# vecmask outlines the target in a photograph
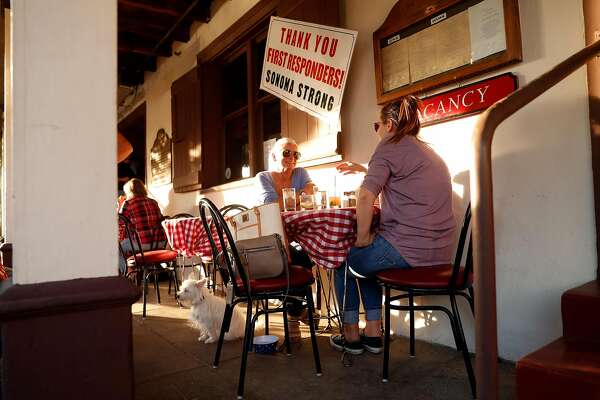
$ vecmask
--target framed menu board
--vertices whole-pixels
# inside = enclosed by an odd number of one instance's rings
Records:
[[[380,105],[407,94],[420,92],[522,60],[522,53],[518,6],[518,0],[399,0],[393,7],[384,23],[373,35],[377,97]]]

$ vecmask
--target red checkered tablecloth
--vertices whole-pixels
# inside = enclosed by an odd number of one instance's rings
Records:
[[[212,250],[206,232],[203,227],[201,218],[196,217],[194,218],[187,218],[169,219],[162,222],[168,241],[172,249],[187,257],[195,255],[200,255],[204,257],[212,257]],[[213,233],[213,238],[218,245],[219,241],[216,230]]]
[[[346,258],[349,250],[353,245],[356,239],[356,208],[351,208],[283,212],[281,216],[286,231],[287,239],[299,243],[317,265],[327,268],[338,268]],[[212,258],[210,243],[202,224],[201,217],[166,220],[162,222],[168,241],[172,248],[185,256],[199,255]],[[379,209],[374,208],[375,217],[373,221],[378,221]],[[218,245],[218,237],[215,230],[212,236]]]
[[[342,208],[340,209],[327,209],[319,210],[282,212],[282,218],[289,241],[297,241],[316,264],[326,268],[338,268],[346,258],[349,250],[353,245],[356,239],[356,208]]]

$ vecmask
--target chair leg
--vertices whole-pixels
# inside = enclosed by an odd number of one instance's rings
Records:
[[[269,335],[269,312],[268,314],[269,307],[269,303],[268,299],[264,301],[264,307],[265,311],[268,311],[265,314],[265,335]]]
[[[284,307],[283,314],[284,334],[284,340],[286,345],[286,349],[287,355],[291,355],[291,349],[289,337],[289,335],[288,318],[287,311]]]
[[[458,352],[462,350],[462,346],[467,342],[464,336],[464,331],[462,325],[459,311],[455,294],[449,294],[452,309],[452,313],[456,319],[456,325],[455,340]]]
[[[410,320],[410,353],[411,357],[415,357],[415,330],[414,307],[414,297],[412,291],[408,291],[409,312]]]
[[[168,287],[168,293],[169,295],[171,294],[172,278],[173,280],[172,276],[169,280]]]
[[[242,400],[243,396],[244,386],[246,367],[247,363],[248,349],[248,343],[251,331],[252,325],[252,302],[249,300],[247,303],[247,310],[245,332],[242,349],[242,356],[240,369],[240,373],[238,385],[237,398]]]
[[[451,319],[452,324],[454,329],[458,330],[458,336],[461,341],[461,349],[472,393],[473,398],[476,398],[476,384],[474,372],[472,366],[470,355],[464,338],[464,334],[461,323],[460,318],[460,314],[458,314],[458,307],[456,307],[456,301],[453,295],[451,295],[451,303],[453,304],[453,311]],[[453,297],[455,301],[452,301]]]
[[[321,286],[322,286],[321,283],[320,275],[317,271],[318,275],[318,279],[316,281],[316,308],[320,310],[322,305],[321,302],[322,301],[321,294],[322,289]]]
[[[180,308],[182,307],[182,304],[180,302],[178,297],[177,296],[178,291],[179,293],[179,288],[177,279],[176,266],[174,266],[174,268],[171,272],[171,278],[169,281],[169,287],[171,284],[171,279],[173,280],[174,284],[175,294],[175,298],[177,303]]]
[[[322,374],[320,359],[317,343],[316,334],[314,324],[314,319],[313,315],[314,311],[314,306],[312,294],[312,290],[311,286],[307,286],[307,291],[306,295],[308,314],[310,332],[314,358],[315,362],[316,372],[317,376],[321,376]]]
[[[151,274],[154,276],[155,291],[156,290],[158,304],[160,304],[161,303],[159,285],[158,278],[158,274],[156,270]]]
[[[211,264],[211,273],[212,287],[213,291],[216,291],[216,270],[217,270],[213,261]]]
[[[468,290],[470,297],[468,300],[470,305],[473,316],[475,315],[474,302],[474,291],[473,287],[469,287]]]
[[[146,317],[146,304],[147,300],[148,284],[147,280],[148,276],[145,267],[142,273],[143,296],[143,315],[142,315],[145,320]]]
[[[384,314],[385,322],[384,343],[384,352],[383,373],[382,382],[388,382],[389,376],[389,364],[390,342],[390,287],[385,285],[385,297]]]
[[[229,328],[233,312],[234,306],[227,304],[226,305],[220,333],[216,351],[215,356],[213,363],[213,368],[217,368],[219,363],[222,346],[224,341],[224,337]]]

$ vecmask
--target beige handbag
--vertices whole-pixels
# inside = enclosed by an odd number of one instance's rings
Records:
[[[288,259],[285,247],[283,246],[280,234],[270,234],[272,235],[262,236],[256,238],[240,240],[235,243],[242,262],[243,263],[249,279],[261,279],[278,277],[288,272]]]
[[[233,235],[239,253],[250,279],[261,279],[278,277],[288,272],[289,257],[286,239],[278,203],[271,203],[252,208],[228,218],[227,222]]]
[[[272,203],[261,205],[239,213],[226,219],[235,240],[240,240],[260,237],[276,233],[280,235],[283,241],[285,239],[285,235],[279,207],[278,203]]]

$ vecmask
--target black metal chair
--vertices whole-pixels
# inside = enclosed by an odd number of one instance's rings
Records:
[[[232,216],[239,213],[240,212],[247,211],[248,207],[245,206],[240,204],[232,204],[224,206],[220,209],[219,208],[220,213],[225,217],[230,216]]]
[[[121,256],[125,259],[126,270],[124,276],[131,279],[133,278],[137,283],[143,285],[143,318],[146,318],[146,307],[148,287],[148,281],[153,275],[158,304],[160,304],[160,293],[158,281],[158,274],[164,272],[170,273],[170,277],[175,283],[176,291],[178,287],[174,266],[177,256],[177,252],[167,249],[158,249],[158,243],[164,242],[162,239],[162,227],[158,226],[154,229],[152,242],[149,250],[144,250],[138,233],[134,225],[126,216],[119,214],[119,222],[124,232],[124,238],[128,239],[131,244],[132,251],[130,252],[125,250],[119,241],[119,248]]]
[[[242,348],[242,356],[237,394],[239,399],[243,396],[247,357],[251,344],[255,323],[258,317],[266,313],[283,312],[283,319],[287,354],[291,353],[287,321],[287,308],[284,300],[290,290],[300,291],[304,289],[304,296],[310,311],[314,309],[311,286],[314,280],[311,272],[304,268],[290,265],[288,275],[284,274],[280,277],[267,279],[250,279],[241,261],[232,235],[222,214],[209,199],[201,199],[199,204],[200,214],[204,228],[209,232],[214,229],[218,238],[218,244],[212,234],[208,235],[213,252],[214,264],[231,293],[228,297],[224,316],[214,361],[213,367],[218,367],[224,336],[228,330],[234,308],[239,303],[246,303],[246,328]],[[312,346],[317,376],[321,376],[321,368],[313,320],[311,311],[309,315]],[[267,310],[263,309],[259,310],[253,315],[253,301],[266,301],[270,299],[282,300],[282,305],[277,308]]]
[[[216,282],[216,269],[214,266],[214,261],[213,257],[202,257],[201,260],[202,265],[206,278],[211,277],[207,287],[216,290],[217,283]],[[249,207],[239,204],[232,204],[221,207],[219,211],[225,218],[233,216],[240,212],[247,211]]]
[[[474,397],[476,384],[470,357],[465,339],[457,303],[456,296],[464,296],[468,301],[472,312],[474,315],[473,287],[473,270],[470,226],[471,212],[469,204],[466,210],[463,224],[460,234],[454,264],[426,267],[419,267],[407,269],[391,269],[379,272],[376,276],[385,291],[385,323],[383,373],[383,381],[387,382],[389,375],[390,327],[390,310],[409,311],[410,321],[410,355],[415,356],[415,327],[414,314],[415,310],[434,311],[442,311],[449,317],[457,349],[462,352],[472,392]],[[440,305],[414,305],[414,297],[421,296],[441,296],[449,296],[452,310]],[[408,299],[408,305],[392,305],[391,302],[400,299]],[[407,292],[396,296],[389,296],[392,289]],[[467,249],[465,265],[461,265],[465,248]]]

